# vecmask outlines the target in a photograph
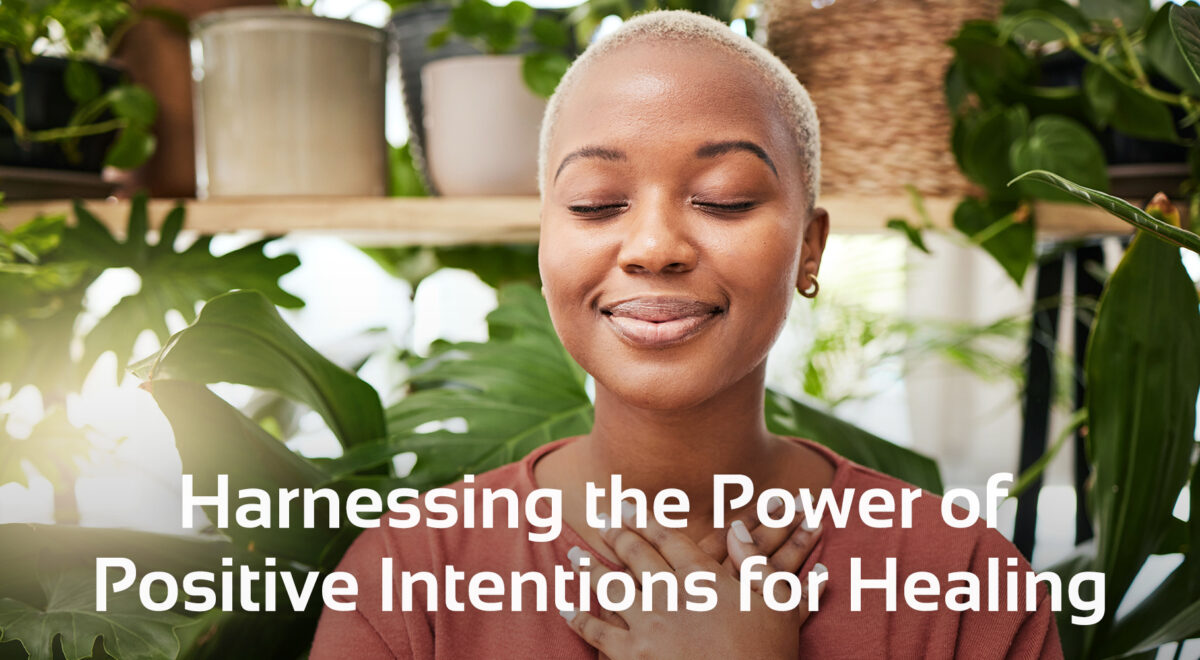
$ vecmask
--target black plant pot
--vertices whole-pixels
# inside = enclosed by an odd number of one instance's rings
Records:
[[[421,71],[426,64],[448,58],[484,54],[467,42],[453,36],[437,49],[429,49],[427,44],[430,36],[445,25],[449,19],[452,8],[440,2],[423,2],[406,7],[393,15],[387,27],[389,56],[398,58],[402,93],[409,131],[410,151],[417,170],[430,194],[439,194],[432,183],[425,155],[426,134],[423,123],[424,111],[422,96]],[[527,38],[511,53],[528,53],[537,49],[537,45]],[[550,9],[536,9],[538,16],[561,18],[562,12]],[[573,47],[566,54],[573,58],[577,53]]]
[[[59,142],[37,142],[18,144],[8,123],[0,120],[0,165],[5,166],[99,173],[102,169],[106,153],[115,138],[115,131],[81,138],[78,142],[78,158],[69,158]],[[67,125],[77,105],[67,94],[64,81],[64,74],[69,60],[53,57],[38,57],[27,64],[20,65],[24,91],[23,96],[26,126],[33,131],[61,128]],[[110,66],[94,65],[101,81],[102,90],[106,91],[118,85],[123,72]],[[17,97],[5,96],[0,98],[9,110],[16,113]],[[0,82],[11,84],[12,77],[7,67],[0,67]],[[105,121],[110,116],[102,116],[98,121]]]

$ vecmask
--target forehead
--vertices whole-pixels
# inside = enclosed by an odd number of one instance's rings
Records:
[[[622,44],[603,54],[582,73],[561,102],[558,121],[548,151],[560,155],[563,150],[606,140],[628,140],[642,145],[647,138],[659,142],[678,136],[683,142],[701,135],[707,139],[721,136],[757,139],[779,161],[792,161],[784,154],[795,154],[794,132],[759,71],[741,56],[712,43],[665,39]]]

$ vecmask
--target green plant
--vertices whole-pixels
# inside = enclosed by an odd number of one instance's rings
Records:
[[[983,189],[983,197],[966,197],[954,211],[953,226],[989,252],[1019,285],[1034,257],[1035,201],[1074,201],[1073,197],[1031,178],[1007,185],[1020,172],[1037,169],[1051,171],[1088,188],[1103,191],[1109,187],[1105,156],[1097,135],[1108,129],[1141,139],[1180,145],[1190,149],[1193,173],[1180,192],[1191,196],[1192,210],[1200,210],[1200,150],[1197,145],[1195,123],[1200,117],[1200,87],[1174,40],[1171,3],[1153,12],[1149,0],[1100,0],[1080,2],[1078,8],[1062,0],[1008,0],[998,21],[968,21],[948,44],[955,52],[945,80],[946,100],[953,116],[952,149],[962,173]],[[1044,70],[1054,62],[1079,60],[1083,77],[1078,83],[1048,81]],[[902,222],[891,225],[913,236],[915,227]]]
[[[1178,227],[1179,213],[1161,193],[1144,212],[1117,198],[1082,187],[1046,171],[1031,171],[1018,178],[1041,181],[1143,228],[1106,284],[1091,333],[1086,359],[1086,400],[1087,450],[1092,471],[1088,503],[1097,538],[1054,569],[1067,577],[1081,570],[1099,570],[1106,574],[1105,597],[1108,604],[1120,603],[1149,556],[1159,554],[1183,554],[1183,563],[1120,620],[1112,613],[1094,627],[1071,627],[1067,611],[1060,617],[1060,631],[1069,656],[1084,658],[1103,658],[1134,654],[1152,655],[1158,646],[1200,636],[1200,524],[1200,473],[1194,462],[1197,396],[1200,392],[1200,297],[1180,258],[1179,244],[1196,251],[1200,237]],[[1186,523],[1172,515],[1183,488],[1190,491],[1190,515]]]
[[[108,61],[125,34],[133,24],[145,17],[157,18],[186,31],[186,22],[172,12],[156,7],[135,8],[126,0],[11,0],[0,4],[0,50],[4,51],[7,77],[0,87],[0,115],[19,145],[37,142],[57,142],[71,161],[79,161],[78,142],[83,137],[118,131],[117,139],[107,152],[105,163],[118,168],[133,168],[145,162],[155,151],[155,139],[151,131],[157,112],[157,103],[149,91],[139,85],[121,84],[105,91],[92,62]],[[61,127],[31,130],[26,123],[26,93],[23,67],[44,51],[63,53],[68,59],[63,81],[67,93],[76,106],[67,124]]]
[[[490,340],[484,343],[437,344],[431,356],[413,360],[407,396],[385,411],[372,387],[322,357],[289,329],[266,296],[248,290],[213,297],[192,325],[174,335],[161,351],[134,367],[174,428],[184,471],[195,476],[198,494],[212,494],[217,474],[229,474],[229,488],[329,487],[341,491],[364,487],[385,491],[402,486],[426,489],[512,461],[547,441],[588,431],[593,415],[583,373],[557,341],[543,298],[529,285],[507,285],[500,290],[500,306],[488,316]],[[0,593],[14,594],[0,600],[0,650],[15,643],[38,659],[50,657],[54,648],[103,651],[120,659],[147,657],[300,657],[311,637],[320,609],[286,615],[238,612],[117,618],[114,626],[94,618],[94,575],[81,575],[78,568],[98,547],[118,556],[134,556],[148,568],[177,572],[215,565],[222,556],[236,556],[239,563],[260,564],[268,555],[297,570],[331,570],[358,529],[233,529],[188,540],[107,530],[74,530],[23,525],[0,525]],[[773,392],[767,402],[768,425],[776,432],[813,437],[851,458],[938,491],[942,485],[934,462]],[[239,383],[267,390],[318,411],[345,451],[339,459],[310,459],[296,454],[254,421],[210,392],[206,383]],[[416,465],[407,473],[396,472],[394,456],[414,451]],[[465,422],[462,432],[428,427],[456,417]],[[50,561],[39,562],[30,556],[49,548]],[[141,650],[145,639],[160,640],[154,651]],[[153,553],[159,537],[170,551]]]
[[[1092,473],[1087,500],[1096,538],[1053,569],[1067,578],[1084,569],[1105,573],[1105,598],[1111,612],[1095,627],[1072,627],[1067,611],[1060,618],[1060,630],[1067,656],[1085,658],[1152,657],[1159,646],[1200,636],[1200,472],[1195,463],[1197,398],[1200,393],[1200,296],[1181,259],[1180,247],[1200,254],[1200,236],[1180,226],[1180,214],[1161,192],[1144,211],[1125,201],[1047,170],[1028,170],[1008,183],[1016,187],[1036,185],[1102,209],[1140,229],[1120,264],[1107,281],[1099,303],[1085,359],[1086,407],[1076,414],[1076,422],[1086,424],[1087,452]],[[1200,85],[1200,5],[1168,6],[1160,20],[1169,30],[1183,66],[1177,69],[1195,76],[1189,85]],[[1126,614],[1118,618],[1114,610],[1129,594],[1132,582],[1152,555],[1181,554],[1184,561]],[[1174,518],[1175,504],[1185,491],[1190,497],[1189,520]],[[1192,99],[1180,101],[1193,113]],[[1124,29],[1116,23],[1120,39]]]
[[[447,23],[429,37],[428,45],[431,49],[439,47],[453,36],[466,40],[481,52],[488,54],[502,54],[510,52],[519,45],[524,35],[528,35],[536,47],[533,51],[524,55],[522,61],[522,74],[526,85],[535,93],[549,98],[571,62],[565,54],[570,41],[570,34],[563,20],[545,15],[538,15],[532,7],[521,0],[514,0],[503,6],[496,6],[485,0],[458,0],[454,5]]]
[[[76,392],[103,352],[114,351],[120,372],[129,360],[137,335],[149,329],[164,343],[170,335],[164,318],[172,310],[193,321],[196,304],[234,288],[252,288],[265,292],[275,303],[294,308],[304,303],[278,287],[277,279],[299,265],[295,256],[264,257],[263,248],[270,238],[216,257],[209,251],[210,237],[200,238],[181,250],[176,247],[184,222],[184,208],[176,205],[159,225],[157,244],[147,241],[150,227],[147,197],[139,196],[132,201],[124,240],[119,240],[81,203],[75,203],[73,225],[62,215],[38,217],[10,231],[0,230],[0,345],[4,345],[0,363],[0,400],[28,385],[38,389],[46,406],[46,418],[29,438],[13,438],[0,429],[1,483],[26,480],[20,463],[30,461],[44,476],[53,477],[56,488],[73,491],[75,469],[72,459],[89,446],[81,430],[65,422],[65,406],[68,394]],[[81,332],[81,318],[87,314],[86,296],[90,286],[106,272],[116,269],[131,269],[141,281],[138,291],[126,296],[85,332]],[[69,510],[55,513],[66,522],[74,516]],[[71,349],[76,343],[83,345],[79,353]]]
[[[609,16],[616,16],[622,19],[627,19],[637,13],[658,9],[685,9],[710,16],[728,24],[738,19],[745,21],[746,34],[754,34],[757,12],[762,3],[752,0],[585,0],[570,11],[568,20],[574,27],[576,40],[583,44],[588,43],[602,21]]]

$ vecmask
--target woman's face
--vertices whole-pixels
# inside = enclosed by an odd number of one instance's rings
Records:
[[[828,227],[825,211],[817,209],[806,229],[803,174],[792,130],[748,65],[715,48],[675,42],[630,45],[611,53],[590,68],[564,101],[548,154],[539,251],[540,269],[553,322],[567,350],[603,387],[631,405],[652,409],[682,409],[701,404],[758,370],[760,388],[765,356],[782,328],[795,288],[809,285],[803,274],[816,272]]]

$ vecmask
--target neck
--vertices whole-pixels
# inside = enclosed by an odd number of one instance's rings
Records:
[[[712,518],[712,476],[721,473],[745,474],[756,483],[765,483],[779,447],[776,437],[767,432],[764,415],[765,361],[744,378],[715,397],[687,409],[675,410],[652,410],[631,406],[597,383],[594,427],[586,439],[586,480],[607,484],[612,474],[621,474],[623,488],[639,488],[651,501],[655,493],[667,488],[677,488],[687,493],[691,504],[689,518],[698,521]]]

